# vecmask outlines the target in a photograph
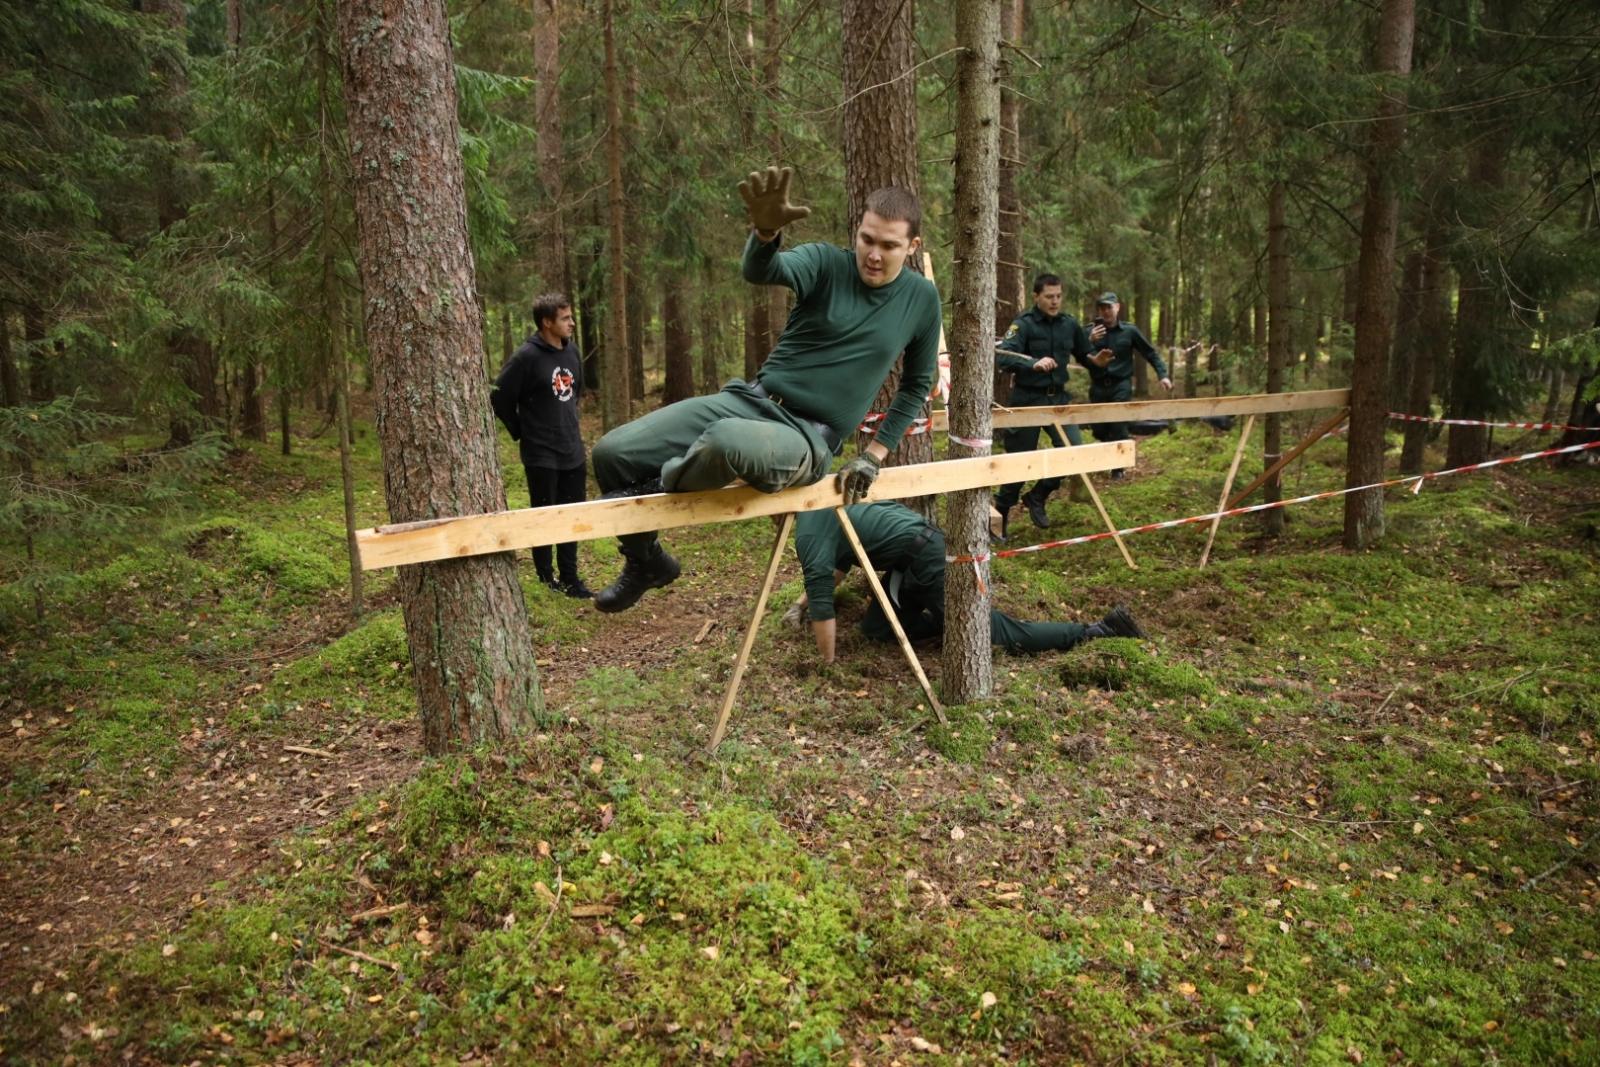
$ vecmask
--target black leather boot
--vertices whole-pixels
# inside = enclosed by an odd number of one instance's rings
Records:
[[[1086,639],[1109,637],[1124,637],[1140,639],[1147,639],[1147,633],[1133,617],[1125,605],[1118,605],[1101,620],[1089,626],[1085,634]]]
[[[1051,522],[1047,513],[1046,500],[1035,492],[1031,491],[1023,496],[1021,500],[1035,526],[1041,529],[1047,529],[1051,527]]]
[[[617,580],[594,597],[596,609],[608,613],[618,613],[631,607],[650,589],[665,587],[678,578],[681,572],[680,564],[655,541],[647,550],[634,554],[625,549],[621,553],[624,557],[624,568]]]

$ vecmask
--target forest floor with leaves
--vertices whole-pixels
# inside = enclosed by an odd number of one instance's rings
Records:
[[[81,1064],[948,1063],[1600,1063],[1600,923],[1596,923],[1600,483],[1594,469],[1527,463],[1391,494],[1388,539],[1372,553],[1342,551],[1337,500],[1292,508],[1284,536],[1263,540],[1253,519],[1224,522],[1210,566],[1197,570],[1203,526],[1131,537],[1137,572],[1106,541],[997,561],[992,591],[1018,617],[1090,620],[1125,600],[1151,633],[1150,642],[1106,641],[1039,658],[997,657],[997,696],[935,723],[898,653],[842,626],[839,663],[818,668],[809,638],[777,623],[802,586],[789,554],[726,742],[712,755],[705,744],[773,535],[767,520],[670,532],[685,577],[618,617],[546,591],[522,561],[549,715],[537,733],[502,751],[424,760],[391,576],[370,576],[367,615],[354,621],[346,605],[340,479],[330,440],[237,451],[191,503],[119,544],[51,545],[77,572],[36,625],[31,596],[0,588],[5,737],[0,740],[0,1062]],[[1187,424],[1141,445],[1137,472],[1101,492],[1121,526],[1210,511],[1236,438]],[[1324,442],[1288,474],[1286,494],[1342,485],[1342,441]],[[1095,531],[1096,517],[1061,493],[1048,535],[1018,518],[1012,543]],[[365,428],[357,452],[362,525],[384,521],[376,446]],[[582,546],[583,575],[597,589],[618,570],[609,544]],[[852,623],[867,602],[859,575],[841,592],[841,620]]]

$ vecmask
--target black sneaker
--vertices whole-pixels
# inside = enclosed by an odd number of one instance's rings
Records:
[[[580,578],[553,584],[553,588],[557,588],[570,598],[581,599],[592,599],[595,595]]]
[[[1021,500],[1034,524],[1041,529],[1047,529],[1052,526],[1047,512],[1046,501],[1031,493],[1023,496]]]
[[[1125,476],[1123,469],[1114,469],[1110,476],[1111,480],[1123,480]]]
[[[680,564],[656,542],[652,547],[652,554],[643,560],[624,553],[624,568],[617,580],[594,597],[596,609],[606,613],[618,613],[631,607],[650,589],[665,587],[677,579],[681,572]]]
[[[663,481],[659,475],[650,479],[604,493],[599,499],[605,500],[635,497],[639,496],[657,494],[665,492]]]
[[[1121,637],[1141,639],[1147,639],[1147,633],[1133,617],[1125,605],[1118,605],[1101,620],[1090,627],[1090,636],[1101,637]]]
[[[553,577],[540,577],[540,583],[552,590],[558,593],[564,593],[564,585]]]

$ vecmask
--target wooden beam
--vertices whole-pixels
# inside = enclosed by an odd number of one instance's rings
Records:
[[[709,747],[713,752],[723,739],[740,684],[752,650],[796,515],[792,512],[783,515],[778,528],[772,553],[743,642],[737,656]]]
[[[1230,500],[1225,501],[1224,510],[1235,508],[1253,492],[1304,452],[1309,447],[1330,433],[1350,416],[1350,409],[1346,407],[1334,416],[1318,426],[1303,440],[1291,450],[1285,454]]]
[[[1226,509],[1226,503],[1252,431],[1255,417],[1252,413],[1248,418],[1241,432],[1239,441],[1223,486],[1218,508],[1219,514],[1212,520],[1203,552],[1197,568],[1203,570],[1207,563],[1221,519],[1220,512]]]
[[[835,509],[838,520],[852,546],[879,605],[890,624],[902,651],[941,724],[948,725],[946,714],[909,641],[898,618],[897,609],[882,586],[877,571],[846,512],[846,508],[842,506]]]
[[[1049,425],[1058,423],[1084,425],[1105,422],[1135,421],[1153,419],[1178,419],[1228,415],[1258,415],[1346,407],[1349,403],[1349,389],[1336,389],[1286,393],[1168,400],[1136,401],[1099,404],[1080,404],[995,410],[992,415],[994,429]],[[943,432],[947,429],[947,416],[943,410],[932,413],[932,430]]]
[[[837,507],[844,503],[832,475],[813,485],[767,495],[745,485],[706,492],[651,495],[386,526],[357,532],[362,567],[366,570],[635,533]],[[1134,441],[1115,442],[884,468],[867,499],[889,500],[1133,466],[1135,461]]]

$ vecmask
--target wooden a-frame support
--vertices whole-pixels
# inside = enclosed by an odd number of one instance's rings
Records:
[[[781,517],[777,535],[755,606],[732,670],[709,746],[713,752],[724,738],[740,685],[748,663],[795,518],[794,512]],[[843,506],[838,506],[834,510],[878,601],[891,625],[904,656],[941,723],[949,724],[944,710],[902,627],[897,614],[858,535]]]
[[[1241,432],[1239,442],[1234,453],[1222,490],[1218,508],[1219,513],[1213,519],[1210,525],[1205,546],[1199,561],[1198,568],[1203,570],[1207,563],[1221,519],[1220,512],[1224,510],[1253,428],[1255,415],[1249,415]]]
[[[1312,430],[1310,434],[1292,449],[1280,458],[1230,500],[1225,501],[1224,510],[1239,506],[1249,495],[1301,455],[1304,451],[1340,426],[1350,416],[1350,409],[1345,407],[1334,415]]]
[[[1080,472],[1079,477],[1089,496],[1130,569],[1138,569],[1116,527],[1105,508],[1087,473]],[[1053,424],[1059,437],[1064,441],[1068,440],[1060,422]]]

